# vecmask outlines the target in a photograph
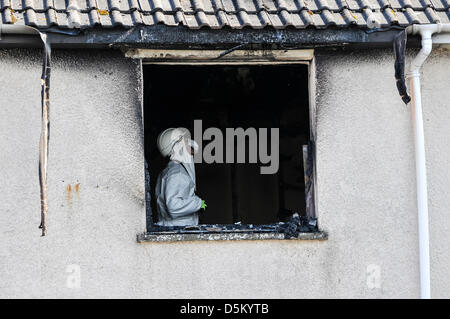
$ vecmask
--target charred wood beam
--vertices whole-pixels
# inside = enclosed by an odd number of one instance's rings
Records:
[[[311,140],[308,145],[303,145],[303,165],[304,169],[305,189],[306,214],[307,217],[314,218],[315,216],[315,211],[314,188],[314,144]]]

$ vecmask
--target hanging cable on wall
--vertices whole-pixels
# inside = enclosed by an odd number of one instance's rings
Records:
[[[51,47],[46,34],[42,33],[39,33],[44,45],[44,53],[41,80],[41,116],[42,122],[39,152],[39,178],[40,188],[41,210],[41,222],[39,228],[42,229],[42,236],[45,236],[47,231],[47,214],[48,210],[47,191],[47,180],[48,158],[49,135],[50,131],[50,94],[50,76],[51,66],[50,68]]]
[[[39,175],[41,210],[41,222],[39,228],[42,228],[42,236],[46,236],[47,226],[47,213],[48,209],[47,192],[47,179],[48,157],[49,134],[50,124],[49,118],[50,100],[49,91],[50,93],[50,66],[51,48],[47,33],[42,32],[36,28],[25,25],[5,24],[0,24],[0,42],[3,34],[26,35],[39,35],[44,47],[43,62],[41,80],[41,118],[42,122],[41,131],[39,151]],[[58,30],[47,29],[46,32],[67,33],[57,31]],[[75,33],[68,33],[71,35]],[[23,40],[24,42],[30,40]]]
[[[407,37],[406,30],[403,30],[395,36],[393,44],[395,60],[394,69],[395,67],[395,76],[397,88],[400,95],[404,103],[407,104],[410,102],[411,98],[408,94],[406,85],[405,80],[405,65],[406,45]]]

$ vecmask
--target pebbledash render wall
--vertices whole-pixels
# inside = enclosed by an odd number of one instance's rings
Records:
[[[40,130],[40,92],[41,50],[0,50],[0,297],[76,297],[159,297],[248,297],[303,298],[344,297],[385,298],[396,297],[419,298],[419,276],[414,157],[409,108],[402,103],[397,93],[393,73],[393,56],[391,50],[341,51],[316,51],[316,67],[318,216],[321,229],[330,235],[327,241],[234,241],[163,243],[136,243],[136,235],[145,230],[144,195],[143,136],[141,107],[142,81],[139,61],[125,58],[119,51],[54,51],[51,85],[51,131],[48,180],[49,190],[48,236],[40,238],[39,221],[38,147]],[[450,297],[450,238],[449,197],[450,117],[448,79],[450,56],[446,50],[434,50],[424,67],[423,88],[430,213],[432,288],[432,297]],[[79,289],[71,280],[71,272],[79,267],[81,279]]]

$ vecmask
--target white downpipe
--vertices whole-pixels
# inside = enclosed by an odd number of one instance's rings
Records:
[[[412,119],[414,135],[416,171],[418,218],[419,247],[420,265],[420,279],[421,299],[431,299],[430,263],[429,234],[428,200],[425,150],[423,120],[421,91],[420,74],[420,69],[432,50],[432,35],[435,33],[446,32],[450,32],[450,24],[432,24],[428,25],[414,25],[409,28],[408,33],[417,34],[421,35],[422,48],[418,54],[411,63],[409,71],[407,76],[410,82]]]

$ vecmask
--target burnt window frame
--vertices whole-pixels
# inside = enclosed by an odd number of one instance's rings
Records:
[[[150,197],[147,176],[145,189],[146,199],[145,203],[146,221],[146,231],[137,237],[138,242],[178,241],[195,240],[235,240],[242,239],[247,240],[276,239],[316,239],[320,240],[327,239],[326,233],[319,231],[316,212],[317,203],[316,160],[316,115],[315,92],[315,65],[313,49],[301,50],[236,50],[232,51],[214,50],[169,50],[147,49],[131,49],[124,54],[129,57],[141,60],[141,72],[143,72],[143,65],[155,64],[176,65],[256,65],[303,64],[307,66],[308,72],[308,86],[309,134],[310,138],[307,147],[303,149],[305,169],[305,189],[306,217],[300,216],[288,222],[281,222],[265,225],[239,224],[202,224],[194,226],[155,226],[152,219],[150,204]],[[148,171],[146,166],[145,172],[146,176]]]

